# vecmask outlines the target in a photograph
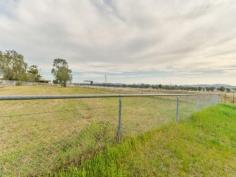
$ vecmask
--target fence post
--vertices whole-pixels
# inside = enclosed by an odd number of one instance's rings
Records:
[[[116,140],[119,144],[121,142],[122,132],[122,101],[121,97],[119,97],[118,104],[118,123],[116,136]]]
[[[179,96],[177,96],[176,103],[176,122],[180,121],[179,120]]]
[[[233,104],[235,104],[235,92],[233,92]]]

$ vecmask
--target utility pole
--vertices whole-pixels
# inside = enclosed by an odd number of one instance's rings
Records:
[[[105,83],[107,83],[107,73],[105,73]]]

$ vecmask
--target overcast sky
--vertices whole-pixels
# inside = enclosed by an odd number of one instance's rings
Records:
[[[231,0],[0,0],[0,50],[14,49],[25,56],[25,60],[30,64],[38,64],[45,78],[50,78],[50,71],[53,59],[58,57],[67,59],[74,74],[74,83],[88,79],[104,82],[104,72],[108,73],[108,82],[141,83],[186,84],[217,83],[236,84],[236,0]]]

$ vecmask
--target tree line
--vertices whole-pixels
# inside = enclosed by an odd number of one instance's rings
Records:
[[[156,89],[171,90],[175,90],[192,91],[206,91],[210,92],[217,91],[226,92],[230,92],[231,90],[232,89],[223,86],[219,87],[209,86],[204,87],[198,86],[187,86],[177,85],[173,85],[151,84],[124,84],[106,83],[93,83],[89,84],[84,84],[86,85],[90,85],[106,87],[111,87],[134,88],[152,89]],[[232,90],[236,91],[235,89]]]
[[[42,81],[42,75],[40,74],[39,67],[36,65],[29,65],[25,62],[24,57],[22,54],[20,54],[13,50],[7,50],[5,51],[0,51],[0,73],[1,73],[4,80],[25,81],[35,82],[39,82]],[[57,84],[61,84],[62,86],[66,87],[67,83],[68,82],[72,80],[72,72],[69,68],[68,62],[64,59],[58,58],[53,60],[53,64],[52,68],[51,73],[54,77],[53,83]]]

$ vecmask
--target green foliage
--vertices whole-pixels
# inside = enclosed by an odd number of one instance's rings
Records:
[[[41,76],[40,76],[38,67],[35,65],[33,65],[28,68],[26,67],[28,66],[24,59],[23,55],[20,54],[13,50],[9,50],[5,52],[1,52],[0,50],[0,71],[3,76],[3,79],[7,80],[24,81],[29,81],[36,82],[40,80]]]
[[[27,65],[24,61],[24,59],[23,55],[19,54],[15,51],[14,50],[10,50],[3,53],[2,51],[0,54],[0,69],[3,75],[3,79],[10,80],[27,80],[26,69],[27,71]]]
[[[196,176],[219,177],[223,176],[234,177],[236,174],[236,119],[236,111],[235,106],[225,105],[217,105],[219,106],[212,107],[201,112],[194,114],[191,119],[177,124],[170,125],[165,127],[128,140],[119,145],[113,146],[109,146],[102,152],[97,154],[91,159],[86,161],[79,167],[72,167],[68,170],[57,173],[53,176],[82,177],[140,177],[155,176],[155,177],[178,176]]]
[[[55,78],[54,83],[56,83],[60,84],[65,87],[66,87],[67,83],[67,82],[72,80],[72,72],[69,68],[67,61],[64,59],[57,58],[59,59],[54,59],[53,66],[53,70],[52,68],[51,72],[54,76]]]
[[[37,82],[41,79],[41,76],[39,72],[38,66],[34,65],[32,65],[28,68],[27,73],[28,81]]]

